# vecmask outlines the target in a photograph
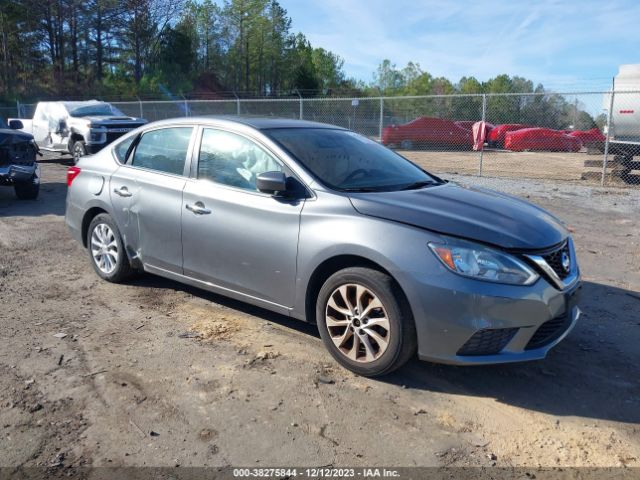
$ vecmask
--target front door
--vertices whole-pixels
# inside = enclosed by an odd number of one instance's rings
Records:
[[[288,308],[293,305],[299,225],[304,198],[279,198],[256,191],[256,178],[258,174],[269,171],[287,171],[280,161],[251,139],[234,133],[204,127],[198,155],[198,161],[195,178],[188,180],[183,193],[182,223],[183,263],[184,274],[215,285]]]

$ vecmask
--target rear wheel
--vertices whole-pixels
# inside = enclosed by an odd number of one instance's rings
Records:
[[[317,300],[316,317],[320,333],[325,345],[333,357],[344,367],[362,376],[377,376],[389,373],[405,364],[416,352],[416,335],[414,322],[407,302],[395,281],[389,276],[381,272],[367,268],[355,267],[342,270],[331,276],[322,287]]]
[[[120,233],[115,223],[108,214],[98,214],[91,222],[88,229],[87,238],[88,250],[91,261],[95,271],[100,277],[108,281],[116,283],[120,282],[130,276],[132,271],[129,261],[124,248]]]
[[[74,164],[77,164],[81,157],[87,155],[87,152],[85,142],[80,140],[74,142],[71,148],[71,152],[73,157]]]
[[[22,200],[32,200],[37,198],[39,194],[40,180],[37,174],[34,174],[29,181],[16,183],[14,185],[14,190],[17,197]]]

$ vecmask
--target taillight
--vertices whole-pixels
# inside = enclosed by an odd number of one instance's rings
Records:
[[[74,179],[80,174],[81,170],[79,167],[73,166],[72,167],[68,167],[67,172],[67,186],[69,187],[71,186]]]

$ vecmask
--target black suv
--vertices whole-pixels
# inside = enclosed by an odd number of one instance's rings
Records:
[[[39,167],[36,161],[36,155],[39,151],[32,135],[18,130],[23,127],[19,120],[11,120],[9,128],[0,117],[0,186],[13,186],[17,197],[21,199],[36,199],[39,193],[40,181]]]

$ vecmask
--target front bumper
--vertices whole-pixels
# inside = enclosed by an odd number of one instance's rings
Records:
[[[403,285],[414,314],[418,339],[418,355],[420,359],[442,363],[462,365],[497,364],[541,359],[573,329],[580,315],[578,304],[581,287],[579,277],[567,290],[561,291],[542,278],[531,286],[515,286],[494,284],[465,278],[446,272],[433,276],[415,276]]]
[[[0,166],[0,183],[9,184],[30,181],[37,170],[37,164],[35,163],[31,165],[23,165],[13,164]]]

